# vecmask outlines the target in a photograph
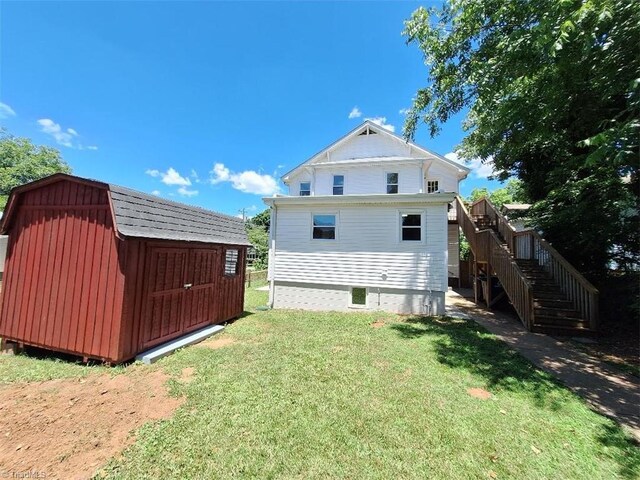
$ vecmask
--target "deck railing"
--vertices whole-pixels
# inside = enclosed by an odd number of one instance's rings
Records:
[[[535,230],[527,230],[515,233],[514,248],[514,255],[516,259],[535,260],[543,269],[549,273],[556,283],[560,286],[560,290],[569,298],[585,320],[589,322],[589,327],[594,330],[597,328],[599,311],[599,292],[593,285],[568,262],[544,239]]]
[[[456,196],[455,202],[455,206],[457,213],[457,219],[461,229],[466,238],[469,243],[475,259],[478,262],[487,262],[489,255],[489,238],[487,230],[479,230],[476,226],[461,198]]]
[[[514,251],[515,234],[518,232],[515,229],[495,206],[485,197],[471,204],[470,211],[472,215],[483,215],[488,217],[491,225],[495,227],[500,235],[504,240],[511,252]]]

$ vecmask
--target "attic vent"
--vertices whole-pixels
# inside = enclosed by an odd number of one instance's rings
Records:
[[[359,136],[368,135],[374,135],[378,133],[372,130],[368,127],[366,127],[359,135]]]

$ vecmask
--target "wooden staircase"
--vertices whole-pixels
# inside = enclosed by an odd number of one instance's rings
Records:
[[[456,205],[458,222],[470,245],[474,261],[474,274],[483,272],[490,286],[492,277],[497,277],[525,327],[530,331],[569,336],[587,336],[596,334],[598,317],[598,291],[549,244],[536,232],[532,230],[517,232],[488,199],[484,198],[474,203],[467,209],[462,200],[457,196]],[[495,302],[491,288],[486,288],[485,301],[490,308]],[[477,281],[474,290],[479,301]]]

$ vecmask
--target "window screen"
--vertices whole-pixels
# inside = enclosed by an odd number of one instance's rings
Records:
[[[398,173],[387,173],[386,176],[387,177],[386,182],[387,183],[386,188],[386,193],[389,194],[397,194],[398,192]]]
[[[343,195],[344,191],[344,175],[334,175],[333,178],[333,195]]]

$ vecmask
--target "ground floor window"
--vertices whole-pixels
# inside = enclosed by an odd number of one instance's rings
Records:
[[[408,213],[402,213],[401,216],[401,237],[402,241],[422,241],[422,227],[421,223],[422,217],[419,213],[414,214]]]
[[[360,307],[366,306],[367,302],[366,303],[367,297],[367,289],[363,287],[351,287],[351,306]]]
[[[313,216],[313,228],[312,239],[336,239],[336,215],[332,214],[317,214]]]

